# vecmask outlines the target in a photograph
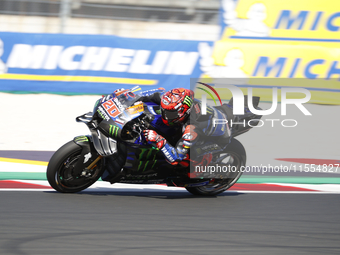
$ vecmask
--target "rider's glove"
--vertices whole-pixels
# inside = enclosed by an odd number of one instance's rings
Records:
[[[157,133],[156,131],[152,130],[145,130],[144,129],[143,134],[147,142],[152,145],[158,148],[159,149],[163,148],[166,143],[166,139]]]

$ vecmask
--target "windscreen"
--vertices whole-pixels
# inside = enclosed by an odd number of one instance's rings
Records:
[[[123,107],[126,108],[133,105],[134,103],[138,101],[140,97],[141,97],[139,93],[136,93],[141,91],[140,87],[135,87],[131,89],[126,89],[113,93],[113,95],[115,95]]]

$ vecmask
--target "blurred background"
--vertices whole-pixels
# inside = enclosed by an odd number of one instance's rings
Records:
[[[101,34],[122,36],[136,38],[148,38],[171,39],[194,40],[214,40],[218,39],[219,31],[219,26],[218,21],[220,4],[220,0],[101,0],[0,0],[0,31],[39,33],[96,34]]]
[[[271,87],[305,87],[312,93],[311,103],[328,104],[340,104],[340,91],[339,80],[340,74],[339,53],[340,4],[331,0],[324,0],[322,7],[318,1],[238,0],[105,0],[0,0],[0,91],[20,93],[97,94],[108,93],[123,86],[131,87],[137,85],[170,88],[175,84],[190,88],[190,78],[212,78],[211,83],[216,78],[226,78],[246,91],[242,86],[253,87],[256,94],[266,101],[271,101]],[[223,99],[227,100],[232,96],[228,91],[219,91]],[[275,81],[263,79],[259,80],[250,78],[280,78]]]
[[[13,124],[10,128],[4,122],[0,123],[0,129],[5,132],[15,132],[15,136],[4,136],[0,142],[3,149],[18,146],[12,141],[15,137],[23,148],[30,149],[39,142],[38,149],[55,150],[60,143],[59,139],[45,143],[50,133],[57,134],[66,141],[79,133],[74,126],[72,135],[68,128],[74,117],[90,110],[97,96],[88,98],[84,96],[108,94],[119,88],[131,88],[139,84],[145,90],[163,87],[168,90],[174,87],[190,87],[190,83],[201,79],[214,85],[214,79],[225,78],[229,82],[240,87],[245,95],[248,87],[253,88],[253,95],[261,97],[261,102],[268,103],[272,101],[272,88],[277,86],[279,93],[281,87],[303,87],[311,93],[310,103],[326,105],[340,105],[340,47],[340,3],[332,0],[317,1],[303,0],[179,0],[29,0],[0,0],[0,93],[1,114],[6,114],[4,109],[14,101],[23,102],[11,106]],[[293,135],[286,130],[271,129],[267,131],[261,130],[267,136],[269,132],[275,137],[280,133],[283,140],[292,142],[287,137],[300,137],[305,139],[301,144],[313,143],[317,142],[309,138],[320,132],[330,134],[327,140],[319,135],[318,144],[323,143],[328,150],[322,150],[323,157],[334,156],[334,151],[330,146],[340,122],[333,119],[332,129],[327,125],[321,125],[325,130],[321,132],[319,126],[311,128],[312,123],[321,123],[317,116],[332,116],[338,114],[338,108],[313,107],[313,121],[305,121],[305,128]],[[21,131],[22,127],[15,124],[18,115],[22,116],[22,105],[29,105],[28,112],[38,112],[43,116],[46,133],[42,132],[33,125],[26,125],[25,133]],[[214,86],[223,100],[229,100],[231,95],[228,89]],[[258,142],[249,131],[251,144],[256,152],[258,143],[263,143],[262,137],[258,135]],[[285,156],[290,157],[294,154],[289,145],[281,147],[286,149]],[[59,97],[42,93],[62,95],[81,95],[82,98]],[[32,124],[34,117],[25,114],[25,122]],[[301,113],[297,108],[288,118]],[[59,115],[61,110],[64,122],[54,117]],[[30,94],[26,98],[16,94]],[[269,142],[267,154],[272,152]],[[310,150],[306,150],[305,155],[311,155]],[[19,141],[27,141],[26,147]],[[36,123],[43,124],[39,118]]]

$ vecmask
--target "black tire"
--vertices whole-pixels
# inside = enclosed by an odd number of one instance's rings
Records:
[[[227,176],[230,178],[222,179],[217,179],[210,184],[205,186],[195,187],[186,187],[187,191],[195,195],[206,196],[214,196],[223,192],[233,186],[241,176],[243,172],[242,172],[240,167],[245,166],[246,160],[246,152],[242,144],[236,139],[232,139],[231,143],[228,146],[221,154],[222,155],[229,160],[228,164],[236,167],[236,171],[231,176]]]
[[[70,141],[57,150],[52,157],[49,162],[47,169],[47,179],[52,188],[53,188],[57,191],[64,193],[75,193],[84,190],[90,186],[99,179],[101,175],[103,170],[103,159],[99,160],[94,168],[91,172],[91,176],[86,177],[82,176],[73,176],[73,171],[74,167],[78,161],[82,151],[82,147],[76,144],[72,141]],[[91,159],[92,161],[95,159]]]

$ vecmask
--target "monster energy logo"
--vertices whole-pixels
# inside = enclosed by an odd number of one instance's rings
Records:
[[[184,104],[189,105],[187,106],[191,107],[193,101],[192,100],[189,96],[185,96],[184,100]]]
[[[109,133],[112,137],[117,137],[118,135],[119,127],[111,125],[110,124]]]
[[[157,154],[159,150],[158,148],[151,148],[153,149],[145,148],[139,148],[141,151],[140,155],[139,153],[139,158],[137,159],[142,160],[143,156],[146,155],[145,159],[143,160],[155,160]],[[145,153],[148,152],[147,154]]]
[[[88,140],[89,139],[85,136],[79,136],[73,139],[75,140],[73,141],[78,142],[87,142]]]
[[[146,161],[140,161],[139,166],[138,164],[138,169],[137,169],[138,171],[142,169],[144,170],[142,170],[143,172],[147,169],[148,165],[150,166],[152,166],[147,170],[152,169],[153,169],[154,165],[156,164],[157,160],[148,160]],[[150,162],[150,165],[149,164]]]
[[[153,168],[157,161],[156,158],[156,156],[159,150],[158,148],[151,148],[153,149],[145,148],[139,148],[141,151],[139,155],[138,160],[140,160],[137,170],[139,171],[140,170],[144,171],[148,169],[153,169]]]
[[[150,161],[146,161],[145,163],[142,171],[144,172],[146,169]],[[138,171],[141,169],[143,161],[141,161],[138,167]]]
[[[139,155],[139,160],[141,160],[145,152],[149,150],[152,151],[151,149],[145,148],[140,148],[141,152]]]

